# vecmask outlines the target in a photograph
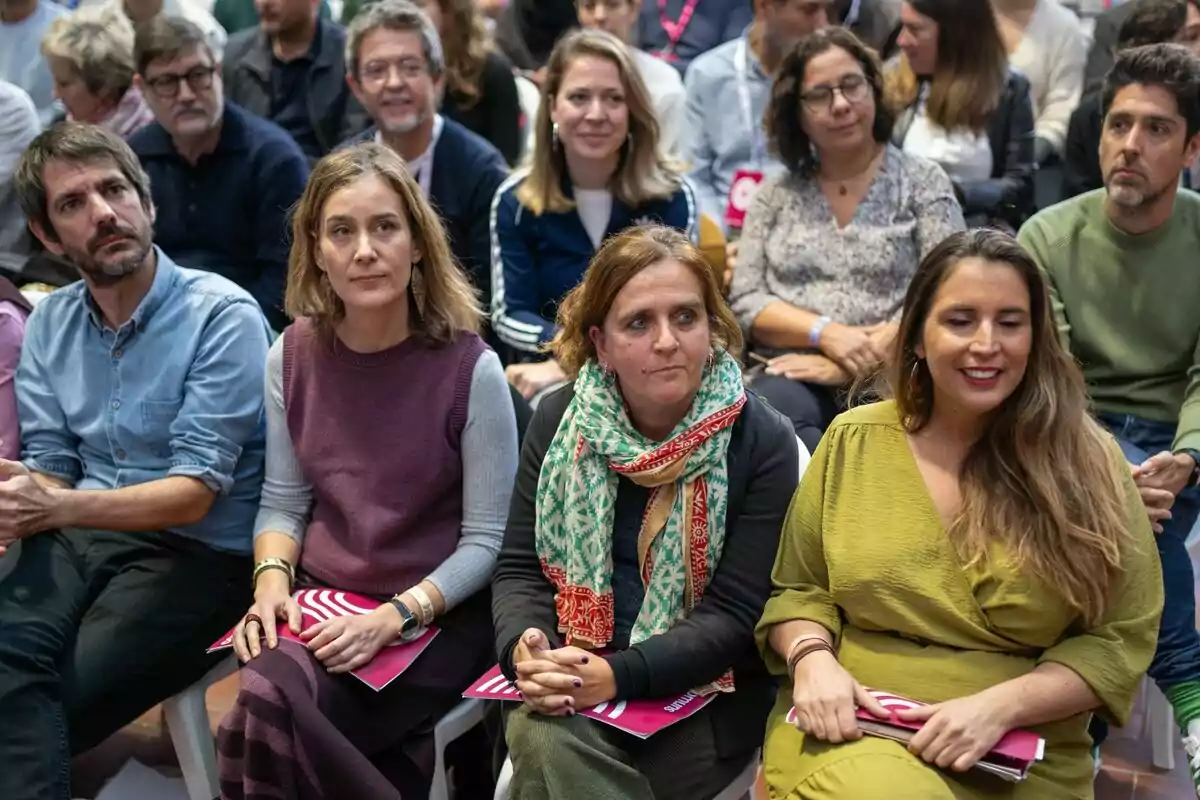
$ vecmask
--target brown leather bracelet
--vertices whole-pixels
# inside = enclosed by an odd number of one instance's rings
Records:
[[[806,656],[818,651],[825,651],[836,657],[836,653],[830,644],[822,640],[813,640],[798,647],[788,660],[787,665],[787,669],[789,677],[794,680],[794,674],[797,664]]]

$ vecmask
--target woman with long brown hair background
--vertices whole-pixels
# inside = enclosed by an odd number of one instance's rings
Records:
[[[773,574],[774,591],[757,632],[769,669],[786,677],[769,724],[764,764],[773,796],[795,798],[887,797],[891,800],[1090,797],[1093,773],[1087,722],[1094,712],[1123,723],[1154,649],[1162,594],[1154,544],[1143,504],[1116,442],[1090,417],[1082,375],[1058,341],[1043,275],[1014,239],[997,231],[975,230],[952,235],[925,257],[908,290],[887,381],[893,399],[856,408],[835,420],[807,470],[786,521]],[[970,769],[1008,730],[1029,727],[1046,739],[1045,756],[1018,785]],[[854,706],[883,714],[867,687],[929,704],[900,715],[924,726],[909,745],[861,735]],[[795,725],[784,719],[794,705]]]
[[[988,0],[910,0],[901,5],[900,56],[885,70],[885,100],[897,115],[892,141],[905,151],[937,162],[951,178],[969,225],[998,221],[1015,231],[1034,211],[1034,119],[1028,79],[1009,68],[1007,55]]]
[[[489,141],[500,151],[511,167],[521,156],[521,110],[512,65],[495,47],[481,12],[473,0],[416,0],[438,31],[446,61],[445,92],[442,100],[441,113]]]

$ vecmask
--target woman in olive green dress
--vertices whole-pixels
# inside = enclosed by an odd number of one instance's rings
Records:
[[[908,290],[888,381],[894,399],[854,409],[835,420],[815,454],[789,510],[773,574],[774,590],[756,634],[771,671],[786,677],[769,721],[763,762],[771,797],[852,800],[1033,799],[1092,798],[1093,767],[1087,725],[1092,712],[1124,724],[1138,683],[1153,655],[1162,603],[1159,565],[1146,512],[1117,444],[1089,418],[1083,378],[1056,338],[1043,277],[1015,240],[997,232],[978,230],[952,235],[924,259]],[[1010,783],[971,767],[1011,728],[1031,729],[1046,739],[1045,756],[1022,783]],[[864,686],[931,704],[904,716],[925,724],[909,745],[863,735],[855,722],[855,705],[883,714]],[[794,704],[796,724],[785,721]]]

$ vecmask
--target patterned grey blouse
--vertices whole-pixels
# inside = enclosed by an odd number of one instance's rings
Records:
[[[768,304],[779,300],[848,325],[867,325],[897,319],[908,284],[921,258],[947,236],[966,227],[949,178],[936,163],[888,145],[880,168],[849,224],[841,229],[815,180],[790,173],[764,182],[749,209],[740,243],[730,298],[731,306],[748,339],[753,321]]]

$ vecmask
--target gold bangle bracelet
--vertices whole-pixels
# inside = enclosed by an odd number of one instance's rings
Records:
[[[295,583],[295,575],[294,566],[283,558],[265,558],[256,563],[252,576],[252,588],[255,588],[259,577],[264,571],[271,569],[277,569],[283,571],[288,576],[289,588]]]

